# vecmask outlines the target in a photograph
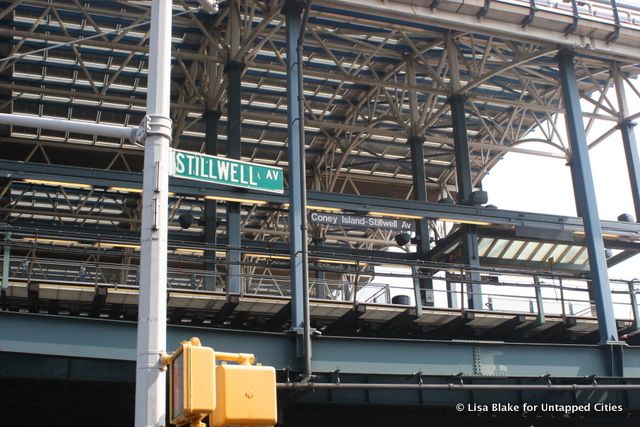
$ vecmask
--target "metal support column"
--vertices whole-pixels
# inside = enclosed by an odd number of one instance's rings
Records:
[[[563,48],[557,57],[561,79],[566,124],[572,156],[571,161],[571,170],[577,192],[576,196],[583,219],[585,231],[585,239],[588,253],[592,286],[598,317],[601,344],[618,340],[615,318],[612,303],[605,256],[605,252],[600,225],[587,144],[573,59],[573,53]]]
[[[636,222],[640,222],[640,158],[634,130],[635,124],[632,120],[628,118],[629,113],[622,71],[618,68],[614,68],[613,72],[614,76],[619,108],[620,120],[618,127],[621,133],[626,159],[635,213]]]
[[[168,0],[158,0],[151,3],[150,43],[148,64],[147,127],[145,138],[142,203],[140,271],[137,340],[135,402],[135,427],[163,426],[167,424],[165,417],[166,395],[166,373],[161,362],[161,356],[166,352],[167,272],[168,209],[168,188],[169,148],[171,139],[172,123],[170,119],[170,110],[172,2]]]
[[[4,290],[8,289],[9,282],[10,264],[11,240],[11,233],[6,231],[4,238],[3,258],[2,281],[0,288],[4,291]]]
[[[471,195],[473,190],[466,121],[464,103],[465,105],[465,96],[458,94],[454,94],[450,98],[455,155],[458,192],[458,204],[469,204]],[[467,273],[466,278],[471,283],[467,283],[467,289],[468,307],[472,309],[482,309],[482,294],[481,285],[472,283],[480,281],[480,273],[476,270],[479,266],[478,245],[476,226],[465,224],[461,225],[462,233],[463,262],[472,269]]]
[[[633,320],[632,327],[634,331],[640,330],[640,308],[638,305],[638,298],[635,287],[636,289],[637,280],[633,280],[628,282],[628,288],[630,296],[630,300],[633,316]]]
[[[409,91],[410,118],[407,129],[407,143],[410,149],[414,195],[415,201],[428,202],[426,184],[426,179],[424,159],[424,139],[419,136],[420,118],[416,87],[417,83],[416,76],[416,59],[412,57],[407,59],[407,83],[413,87]],[[433,306],[433,285],[432,280],[421,276],[429,273],[430,271],[415,267],[413,271],[414,279],[414,291],[416,311],[418,316],[422,314],[422,305]],[[430,246],[429,238],[428,219],[421,219],[416,222],[416,236],[417,240],[416,249],[418,260],[424,260]],[[424,302],[422,297],[424,291]]]
[[[319,299],[327,299],[327,293],[326,272],[319,268],[316,272],[316,285],[315,283],[316,292],[315,297]],[[321,250],[324,245],[325,238],[321,236],[314,236],[312,239],[314,246],[316,250]]]
[[[541,285],[538,275],[534,275],[534,281],[535,291],[536,303],[537,313],[536,322],[539,326],[545,323],[545,316]]]
[[[415,199],[420,201],[427,202],[426,175],[425,173],[423,139],[416,137],[410,137],[408,141],[410,147],[414,193]],[[419,316],[422,304],[429,307],[434,307],[433,281],[429,278],[420,276],[429,274],[428,270],[416,268],[416,272],[419,276],[417,281],[416,294],[416,306]],[[427,219],[416,220],[416,236],[417,240],[416,247],[417,256],[419,260],[426,260],[425,256],[429,252],[430,246],[430,236]],[[422,297],[424,292],[424,302]]]
[[[216,111],[208,110],[204,112],[205,128],[205,140],[204,153],[211,155],[218,155],[218,121],[220,117],[220,112]],[[206,199],[204,203],[204,217],[205,221],[204,228],[204,240],[207,247],[215,247],[217,243],[217,204],[216,200]],[[215,249],[211,250],[206,250],[204,254],[205,264],[205,270],[211,273],[211,276],[206,276],[204,285],[204,289],[211,291],[216,290],[216,262],[215,264],[216,253]]]
[[[241,54],[240,41],[241,22],[240,13],[240,2],[236,0],[231,0],[228,5],[228,21],[227,42],[229,46],[228,56],[230,58],[226,64],[225,69],[227,76],[227,157],[234,159],[241,159],[241,79],[244,67]],[[236,202],[226,202],[226,229],[228,242],[227,263],[227,293],[241,294],[241,254],[240,250],[241,244],[241,204]]]
[[[447,306],[452,309],[456,309],[460,308],[459,305],[459,299],[457,294],[456,283],[452,281],[453,275],[447,271],[445,274],[446,289],[447,301]]]
[[[305,162],[304,117],[301,68],[302,54],[301,40],[303,28],[303,20],[302,15],[304,3],[293,0],[288,0],[283,7],[286,18],[287,97],[288,127],[288,156],[289,212],[290,254],[291,260],[290,274],[292,290],[292,321],[291,328],[298,333],[298,356],[303,359],[304,373],[306,380],[311,374],[310,322],[308,305],[308,275],[306,201],[306,173]]]
[[[227,124],[227,140],[228,144],[227,157],[234,159],[241,159],[241,77],[244,65],[236,62],[231,62],[226,65],[228,87],[227,94],[228,99]],[[227,292],[236,294],[241,292],[241,274],[240,257],[241,235],[241,204],[237,202],[226,202],[227,218],[227,236],[228,240],[227,265]]]

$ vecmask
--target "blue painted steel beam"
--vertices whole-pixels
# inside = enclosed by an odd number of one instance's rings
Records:
[[[244,64],[236,62],[228,62],[225,68],[227,76],[227,157],[234,159],[241,159],[241,78]],[[241,293],[241,278],[240,251],[238,250],[241,246],[241,208],[240,203],[234,202],[227,202],[227,233],[229,249],[227,253],[227,291],[230,293]]]
[[[640,378],[640,347],[556,344],[505,343],[497,341],[434,341],[321,336],[314,339],[313,372],[332,372],[338,369],[345,374],[411,375],[421,371],[424,376],[435,375],[453,376],[460,373],[467,375],[517,377],[538,377],[546,375],[563,378],[597,376],[612,377],[611,355],[613,347],[619,350],[619,365],[625,378]],[[4,312],[0,312],[3,331],[0,335],[0,351],[58,356],[131,361],[135,359],[136,323],[130,322]],[[255,353],[258,362],[280,369],[296,369],[295,340],[289,334],[240,331],[200,327],[168,326],[167,352],[176,348],[181,341],[197,335],[203,344],[219,351]]]
[[[601,344],[618,340],[616,325],[612,302],[604,247],[591,169],[578,88],[572,52],[562,49],[557,57],[561,79],[563,100],[565,108],[565,119],[572,156],[570,164],[578,209],[583,219],[585,234],[585,241],[588,253],[593,294],[595,301],[599,327]]]
[[[621,132],[626,159],[635,213],[636,221],[640,222],[640,155],[638,151],[634,129],[635,123],[628,119],[625,119],[619,126]]]
[[[580,218],[527,212],[485,208],[477,206],[453,205],[387,198],[322,192],[308,192],[308,201],[314,205],[341,208],[345,210],[366,212],[375,211],[403,214],[423,215],[429,218],[447,218],[463,220],[477,220],[506,225],[537,228],[570,232],[582,229],[583,223]],[[16,180],[27,178],[82,183],[108,188],[114,186],[133,188],[141,188],[141,174],[133,172],[110,171],[79,167],[23,162],[0,159],[0,177]],[[179,194],[200,197],[214,193],[221,196],[252,198],[278,204],[288,203],[288,193],[286,189],[283,195],[250,190],[246,191],[202,182],[195,182],[173,178],[170,181],[170,190]],[[635,238],[640,232],[640,224],[611,221],[601,221],[602,227],[608,233]]]
[[[303,218],[306,214],[306,191],[305,186],[304,143],[301,139],[301,126],[300,101],[299,62],[297,46],[302,26],[301,12],[302,4],[291,1],[285,4],[284,10],[286,17],[287,100],[288,152],[289,216],[289,236],[291,264],[290,274],[292,294],[291,294],[292,306],[291,310],[292,320],[291,328],[295,330],[303,327],[304,323],[303,302],[304,292],[303,286],[306,282],[304,276],[304,265],[303,246],[307,244]]]
[[[204,150],[206,154],[213,155],[218,155],[218,122],[220,115],[219,111],[207,110],[204,113],[205,127],[205,145]],[[205,218],[204,233],[204,238],[206,245],[215,247],[217,243],[217,202],[214,200],[204,200],[204,214]],[[215,257],[215,250],[209,250],[204,253],[205,263],[205,270],[216,272]],[[215,277],[207,276],[205,280],[204,289],[214,291],[216,286]]]
[[[456,94],[450,97],[454,145],[458,195],[458,204],[470,205],[470,198],[473,190],[470,161],[465,110],[465,96]],[[466,224],[461,226],[462,232],[462,240],[463,262],[472,269],[477,268],[480,264],[476,226]],[[480,281],[480,272],[471,270],[466,276],[469,281],[466,286],[468,307],[472,309],[483,309],[481,285],[472,283]]]
[[[424,154],[424,139],[415,136],[407,138],[410,148],[414,194],[415,201],[428,202],[427,190],[426,186],[427,178],[425,171]],[[418,316],[420,315],[422,305],[432,307],[434,306],[433,285],[432,280],[425,277],[421,277],[417,279],[417,286],[415,286],[416,307]],[[430,249],[430,237],[428,219],[416,220],[416,239],[417,237],[416,249],[418,259],[422,260],[426,260],[426,256]],[[428,271],[423,271],[418,270],[419,274],[428,274]],[[422,297],[424,292],[424,302]]]

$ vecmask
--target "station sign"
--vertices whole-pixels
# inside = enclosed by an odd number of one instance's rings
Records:
[[[221,157],[174,149],[171,149],[170,176],[223,185],[279,193],[283,193],[284,189],[283,170],[280,168]]]
[[[311,212],[309,215],[310,222],[316,224],[323,224],[337,226],[361,228],[373,228],[389,230],[404,231],[408,232],[415,231],[415,221],[403,219],[386,218],[370,216],[362,216],[354,215],[319,212]]]

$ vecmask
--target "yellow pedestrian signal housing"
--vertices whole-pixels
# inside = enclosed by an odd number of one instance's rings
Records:
[[[169,365],[170,385],[170,422],[178,426],[189,423],[193,426],[199,426],[202,419],[216,409],[215,376],[215,353],[213,349],[208,347],[201,347],[199,338],[191,338],[191,341],[183,341],[176,351],[170,356],[166,356],[165,363]]]
[[[217,427],[245,425],[274,425],[277,421],[277,409],[275,369],[272,367],[254,366],[247,363],[238,365],[222,364],[216,367],[216,385],[217,405],[216,409],[210,416],[211,425]]]
[[[184,342],[172,355],[163,357],[163,363],[170,366],[170,422],[177,426],[188,423],[193,427],[204,427],[203,419],[209,415],[209,426],[214,427],[243,426],[261,426],[274,425],[277,421],[277,404],[275,371],[274,367],[253,366],[255,358],[253,354],[216,352],[211,348],[201,346],[198,337]],[[216,367],[216,360],[224,362]],[[238,364],[230,365],[225,362],[234,362]]]

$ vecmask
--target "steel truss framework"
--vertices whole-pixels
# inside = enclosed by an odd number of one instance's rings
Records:
[[[360,0],[312,1],[304,28],[302,102],[309,210],[336,210],[418,220],[421,237],[435,239],[414,253],[393,254],[380,251],[392,244],[395,231],[311,224],[309,240],[314,262],[322,258],[344,262],[339,269],[314,266],[315,280],[349,281],[357,286],[374,276],[353,263],[398,263],[415,267],[414,275],[426,279],[451,267],[468,274],[458,281],[477,285],[484,265],[549,273],[548,260],[556,251],[571,260],[560,273],[590,279],[586,254],[596,239],[582,219],[501,210],[471,205],[464,194],[482,188],[482,179],[509,151],[564,160],[572,167],[576,189],[589,183],[576,178],[576,143],[571,132],[579,127],[565,121],[565,107],[582,106],[587,148],[616,143],[608,139],[620,131],[626,152],[636,216],[640,218],[639,167],[632,124],[640,115],[637,105],[629,105],[625,98],[640,97],[635,77],[640,73],[640,14],[634,7],[621,5],[614,10],[596,0],[568,9],[547,2],[499,1],[474,4],[445,0],[416,5],[400,1],[379,5]],[[201,12],[192,1],[174,1],[171,115],[174,148],[232,156],[289,169],[288,48],[284,1],[229,0],[215,17]],[[150,2],[0,1],[0,112],[136,127],[143,119],[146,101]],[[139,232],[142,146],[130,140],[0,125],[0,212],[4,232],[12,232],[15,253],[28,258],[37,250],[54,257],[96,262],[96,252],[82,249],[88,238],[110,245],[112,259],[124,266],[136,265],[135,243]],[[203,266],[214,278],[205,289],[225,288],[232,265],[241,264],[243,275],[260,275],[276,281],[290,266],[270,263],[275,257],[287,255],[293,234],[289,227],[290,182],[283,196],[172,181],[169,218],[172,245],[187,251],[170,259],[174,266]],[[605,220],[600,222],[606,246],[619,251],[609,262],[610,266],[640,252],[640,225]],[[530,241],[542,242],[524,263],[506,256],[520,227],[528,230]],[[563,88],[569,74],[558,65],[558,54],[568,55],[572,50],[576,90],[573,100]],[[418,302],[415,313],[407,311],[382,330],[400,330],[422,316]],[[480,250],[478,258],[448,256],[469,235],[464,253]],[[77,241],[63,251],[53,243],[66,235]],[[291,304],[273,315],[279,327],[292,310]],[[583,197],[576,203],[583,212],[595,202]],[[238,303],[228,299],[220,312],[233,311]],[[179,221],[187,215],[195,219],[187,230]],[[520,147],[527,142],[541,142],[539,150]],[[242,199],[238,226],[237,204],[224,199]],[[503,238],[512,238],[506,247],[494,250]],[[239,146],[228,143],[239,130]],[[351,317],[359,317],[356,297]],[[638,317],[624,330],[637,329]],[[468,150],[469,167],[460,167]],[[242,129],[232,123],[239,112]],[[256,255],[260,262],[247,261],[247,255]],[[435,203],[450,198],[459,204]],[[351,326],[359,324],[352,318],[343,318]],[[232,88],[240,77],[239,93]],[[538,252],[548,255],[532,261]]]
[[[449,97],[454,84],[465,97],[473,185],[479,187],[484,176],[506,152],[516,151],[568,159],[571,153],[562,127],[559,76],[554,59],[559,46],[409,23],[372,27],[340,16],[328,6],[314,4],[306,30],[304,58],[307,163],[311,188],[316,191],[413,198],[409,136],[424,139],[425,171],[430,200],[457,194]],[[107,3],[98,5],[16,2],[4,9],[2,34],[12,46],[0,66],[5,77],[0,87],[6,94],[5,108],[12,112],[136,126],[142,118],[145,92],[148,5]],[[211,110],[221,113],[218,140],[225,141],[226,61],[242,62],[242,158],[287,167],[287,158],[284,21],[279,3],[238,2],[239,19],[230,19],[227,7],[216,17],[207,17],[186,3],[175,6],[173,83],[174,147],[202,151],[204,132],[203,112]],[[138,171],[141,167],[141,149],[128,141],[13,127],[3,135],[6,158],[24,161],[92,166],[104,169]],[[577,70],[582,99],[592,108],[585,115],[590,146],[598,145],[615,131],[622,119],[633,120],[639,113],[622,111],[611,87],[616,79],[630,91],[638,91],[628,78],[635,73],[635,62],[585,56],[577,57]],[[535,127],[550,149],[539,153],[517,147],[528,140]],[[597,122],[608,123],[605,133],[591,132]],[[89,150],[102,153],[89,159],[80,153]],[[389,239],[371,229],[367,237]],[[274,221],[279,214],[274,212],[267,221]],[[226,153],[225,143],[220,144],[220,153]],[[229,42],[232,32],[239,39]]]

